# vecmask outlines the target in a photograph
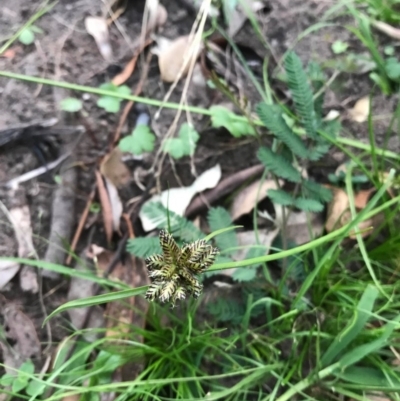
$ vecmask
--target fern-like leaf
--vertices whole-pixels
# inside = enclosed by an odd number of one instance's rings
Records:
[[[332,199],[332,192],[327,188],[321,185],[314,181],[309,180],[305,180],[304,182],[303,180],[303,188],[308,192],[308,196],[322,202],[330,202]]]
[[[221,229],[226,228],[232,225],[232,221],[230,216],[227,210],[221,207],[210,208],[207,218],[210,228],[211,232]],[[227,231],[220,234],[215,237],[215,241],[220,250],[225,250],[229,248],[237,247],[238,245],[237,239],[236,235],[234,231]],[[234,252],[232,251],[224,254],[230,254]]]
[[[127,251],[132,254],[141,258],[145,258],[155,254],[161,253],[161,249],[158,237],[142,237],[138,238],[130,239],[127,244]]]
[[[290,164],[288,160],[281,156],[273,152],[267,148],[263,147],[259,149],[257,156],[266,168],[276,175],[283,178],[293,182],[297,183],[301,181],[301,174]]]
[[[319,93],[323,87],[326,81],[326,77],[321,68],[320,64],[313,61],[311,61],[308,66],[308,75],[311,81],[314,93]],[[321,120],[323,112],[324,92],[322,91],[314,100],[314,108],[318,122],[318,124]]]
[[[314,108],[313,94],[306,74],[304,70],[300,58],[293,52],[289,52],[285,59],[285,68],[288,80],[289,89],[291,90],[296,110],[302,121],[304,127],[308,136],[313,139],[317,139],[317,123],[316,114]]]
[[[282,109],[277,105],[268,105],[265,103],[260,103],[257,107],[257,113],[265,126],[280,140],[287,145],[287,146],[293,153],[302,158],[306,158],[308,154],[308,150],[303,142],[300,137],[293,132],[286,123],[282,116]]]
[[[150,219],[157,224],[157,228],[164,229],[168,229],[172,233],[174,237],[178,237],[183,239],[188,242],[196,240],[205,236],[192,222],[181,216],[171,211],[170,211],[159,202],[149,202],[143,206],[142,212]],[[170,228],[168,226],[168,219],[169,217]]]
[[[242,282],[247,282],[252,280],[256,277],[257,273],[257,269],[261,264],[253,264],[242,268],[238,268],[233,272],[232,277],[235,281]],[[267,247],[263,246],[258,247],[253,247],[248,251],[246,255],[246,259],[250,259],[266,255],[267,251]]]
[[[322,157],[328,153],[331,146],[329,142],[321,142],[317,144],[312,148],[309,151],[308,159],[311,161],[317,161],[321,159]]]
[[[289,206],[294,204],[295,200],[291,195],[283,190],[277,190],[269,189],[267,193],[269,197],[273,203],[278,204],[285,206]]]
[[[317,200],[313,199],[303,198],[297,198],[295,201],[294,206],[304,211],[309,212],[321,212],[324,208],[323,204]]]
[[[212,314],[215,319],[220,322],[229,322],[232,324],[239,324],[242,320],[245,310],[243,303],[236,299],[232,297],[226,298],[227,297],[222,297],[213,302],[207,304],[207,308],[210,314]]]

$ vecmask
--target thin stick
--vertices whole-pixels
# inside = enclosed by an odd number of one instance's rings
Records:
[[[75,250],[79,239],[81,235],[88,216],[96,191],[96,189],[97,185],[95,183],[94,186],[88,198],[86,203],[85,208],[81,216],[78,226],[76,230],[71,244],[70,251],[70,252],[66,260],[65,264],[68,265],[71,263],[72,258],[72,254]]]

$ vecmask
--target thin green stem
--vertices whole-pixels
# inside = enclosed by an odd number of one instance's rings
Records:
[[[65,82],[31,76],[5,71],[0,71],[0,76],[39,84],[54,86],[76,91],[85,92],[101,96],[107,96],[135,102],[157,107],[163,106],[162,107],[176,110],[181,109],[186,111],[203,115],[211,116],[212,112],[207,109],[199,107],[186,105],[181,105],[176,103],[166,102],[165,103],[161,100],[151,99],[143,97],[131,95],[126,95],[98,88]],[[372,151],[371,146],[358,141],[346,138],[338,138],[335,140],[339,143],[370,152]],[[375,154],[400,161],[400,156],[393,152],[382,149],[375,148]],[[243,116],[236,116],[237,121],[248,121],[247,117]],[[263,124],[260,120],[256,119],[252,122],[259,126],[263,126]]]

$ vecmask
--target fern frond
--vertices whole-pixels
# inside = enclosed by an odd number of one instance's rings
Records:
[[[161,253],[161,249],[158,237],[141,237],[139,238],[130,239],[127,244],[127,251],[132,254],[141,258],[146,258],[152,255]]]
[[[213,302],[207,304],[207,308],[209,312],[217,321],[222,322],[229,322],[233,324],[239,324],[242,320],[245,310],[243,303],[232,297],[228,298],[222,297]]]
[[[331,144],[327,142],[323,142],[321,141],[320,143],[316,144],[313,148],[309,149],[308,159],[311,161],[317,161],[321,159],[322,157],[328,153],[331,146]]]
[[[303,198],[297,198],[295,201],[294,206],[304,211],[309,212],[321,212],[324,208],[323,204],[317,200],[313,199]]]
[[[281,177],[290,181],[297,183],[301,181],[301,174],[290,164],[288,160],[281,156],[273,152],[267,148],[263,147],[259,149],[257,156],[262,163],[263,163],[266,168],[279,177]]]
[[[313,139],[317,139],[317,123],[316,114],[314,108],[313,94],[306,74],[304,70],[300,59],[294,52],[290,52],[286,57],[284,63],[287,76],[289,89],[291,90],[296,110],[302,121],[304,127],[308,136]]]
[[[332,192],[327,188],[314,181],[308,180],[304,180],[303,183],[303,188],[308,192],[308,196],[322,202],[330,202],[332,199]]]
[[[282,116],[282,109],[277,105],[268,105],[265,103],[261,103],[257,105],[256,110],[263,124],[280,140],[287,145],[287,146],[293,153],[302,158],[306,158],[308,154],[308,150],[300,137],[293,132],[286,123]]]
[[[333,139],[337,137],[341,130],[342,126],[341,127],[341,122],[337,119],[329,121],[324,121],[320,128],[320,130],[324,132],[326,134]]]
[[[160,202],[149,202],[143,206],[142,212],[157,225],[157,228],[164,229],[168,229],[168,216],[169,218],[169,222],[171,226],[169,231],[176,237],[181,238],[188,242],[190,242],[205,237],[204,233],[200,230],[190,221],[184,217],[180,216],[164,207]]]
[[[221,207],[216,207],[209,210],[207,218],[210,228],[211,232],[221,229],[226,228],[232,225],[232,221],[230,215],[227,210]],[[237,239],[236,235],[234,231],[227,231],[220,234],[215,237],[215,241],[220,250],[225,250],[229,248],[237,247],[238,245]]]
[[[308,75],[311,81],[314,93],[318,93],[323,87],[326,81],[326,77],[321,68],[320,64],[313,61],[311,61],[308,66]],[[314,98],[314,108],[318,122],[321,120],[323,112],[324,92]]]
[[[285,206],[289,206],[294,204],[295,200],[291,195],[283,190],[277,190],[269,189],[267,193],[270,200],[274,203],[279,204]]]

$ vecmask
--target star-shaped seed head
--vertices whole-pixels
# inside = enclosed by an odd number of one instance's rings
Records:
[[[204,240],[200,240],[184,245],[181,249],[176,243],[171,234],[165,231],[160,231],[159,238],[162,251],[162,255],[155,255],[148,257],[145,261],[149,272],[149,276],[152,282],[146,294],[146,298],[151,301],[159,300],[162,302],[170,302],[173,307],[176,301],[185,299],[189,294],[196,298],[200,296],[203,288],[197,277],[198,274],[203,272],[214,263],[216,257],[219,252],[218,249],[211,246]]]

